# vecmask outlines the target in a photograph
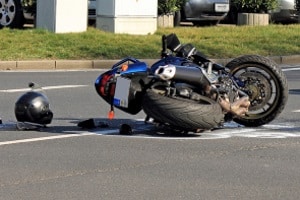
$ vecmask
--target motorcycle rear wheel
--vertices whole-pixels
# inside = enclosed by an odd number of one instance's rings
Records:
[[[250,127],[255,127],[263,125],[268,123],[275,119],[283,110],[287,102],[288,96],[288,87],[287,80],[284,74],[278,65],[274,62],[268,58],[256,55],[247,55],[234,59],[225,66],[230,70],[232,75],[240,80],[244,81],[245,85],[242,90],[249,95],[251,104],[249,108],[249,112],[245,116],[239,117],[234,118],[233,120],[238,123]]]
[[[219,104],[211,99],[203,96],[201,96],[201,100],[193,100],[175,96],[176,97],[166,96],[161,94],[154,90],[149,89],[145,95],[143,99],[143,110],[148,116],[161,123],[172,127],[181,130],[187,131],[206,130],[215,128],[219,127],[223,123],[224,115],[221,108]]]

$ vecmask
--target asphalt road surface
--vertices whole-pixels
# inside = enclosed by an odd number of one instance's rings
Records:
[[[0,200],[26,200],[79,199],[173,199],[247,199],[251,200],[300,199],[300,126],[299,122],[300,110],[299,100],[300,90],[300,64],[284,69],[289,83],[289,100],[287,106],[282,114],[270,124],[257,128],[246,128],[240,127],[233,123],[226,124],[225,128],[200,134],[178,135],[167,131],[163,131],[143,122],[145,116],[142,112],[137,115],[132,116],[117,110],[115,120],[109,122],[106,118],[109,107],[96,93],[94,89],[94,81],[101,70],[88,71],[0,72],[0,116],[3,122],[0,127]],[[28,83],[32,81],[38,83],[43,87],[50,101],[50,107],[54,114],[53,122],[47,127],[37,130],[20,131],[16,129],[16,121],[14,115],[14,104],[19,96],[26,92]],[[80,129],[76,123],[93,117],[97,123],[107,123],[109,127],[92,129]],[[119,135],[119,126],[124,123],[131,124],[134,134],[130,136]]]

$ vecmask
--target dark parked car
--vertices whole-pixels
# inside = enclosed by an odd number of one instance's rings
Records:
[[[25,21],[23,13],[22,5],[21,4],[21,0],[0,0],[0,28],[4,27],[8,27],[17,28],[22,27]]]
[[[188,0],[181,10],[175,13],[174,24],[175,26],[179,26],[180,22],[191,22],[195,25],[210,25],[217,24],[226,17],[227,13],[228,13],[230,8],[230,4],[229,0]]]
[[[96,0],[88,0],[88,17],[90,24],[94,24],[96,20],[96,9],[97,5]]]
[[[299,23],[298,21],[299,13],[296,9],[296,5],[295,0],[278,0],[278,7],[277,9],[268,11],[268,12],[270,15],[270,21],[276,23]],[[236,7],[231,3],[230,11],[229,12],[225,19],[225,20],[227,23],[236,24],[237,22],[238,11]]]
[[[296,9],[295,0],[278,0],[279,8],[271,12],[271,20],[277,23],[298,23],[298,20],[299,14]]]

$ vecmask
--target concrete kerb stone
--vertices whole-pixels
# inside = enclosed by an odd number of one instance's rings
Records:
[[[96,69],[108,69],[110,68],[115,64],[121,60],[93,60],[93,68]]]
[[[121,60],[94,60],[93,63],[93,68],[96,69],[106,69],[110,68],[115,64],[119,62]],[[153,65],[159,58],[157,59],[138,59],[143,62],[144,62],[149,66]]]
[[[46,70],[51,70],[55,69],[55,61],[49,60],[44,61],[44,60],[42,61],[17,61],[16,63],[17,67],[17,70],[37,69]]]
[[[289,56],[274,56],[268,57],[278,64],[283,64],[287,65],[292,64],[300,64],[300,55],[293,55]],[[225,65],[233,59],[213,59],[211,60],[222,65]]]
[[[281,59],[282,64],[299,64],[300,62],[300,55],[292,55],[290,56],[282,56],[281,58],[282,60]]]
[[[41,61],[0,61],[0,70],[38,70],[36,69],[43,70],[56,70],[54,69],[60,70],[93,69],[108,69],[112,67],[116,63],[121,60],[55,60],[43,60]],[[288,65],[293,64],[300,64],[300,55],[293,55],[289,56],[277,56],[269,57],[274,61],[279,64],[284,64]],[[222,65],[226,65],[231,59],[213,59],[211,60]],[[138,59],[141,61],[146,62],[150,66],[156,62],[159,58],[155,59]]]
[[[91,60],[57,60],[55,69],[92,69],[93,67],[93,61]]]
[[[17,62],[15,61],[0,61],[0,70],[16,70],[17,68]]]

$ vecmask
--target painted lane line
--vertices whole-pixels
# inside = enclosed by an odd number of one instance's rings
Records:
[[[151,134],[147,135],[148,134],[135,134],[127,136],[121,135],[118,134],[119,129],[115,129],[113,130],[101,131],[97,131],[93,132],[94,134],[95,135],[113,137],[126,137],[138,139],[147,139],[170,140],[205,140],[226,139],[235,137],[242,138],[249,138],[272,139],[276,139],[295,138],[299,138],[300,136],[300,132],[291,132],[276,130],[278,131],[272,130],[262,130],[264,129],[256,130],[255,129],[249,130],[224,130],[216,132],[212,131],[213,132],[205,132],[197,134],[195,134],[191,136],[175,136],[160,134],[154,134],[156,135]],[[89,133],[90,136],[93,133]]]
[[[86,133],[74,134],[63,135],[55,136],[44,137],[36,138],[25,139],[10,141],[0,142],[0,146],[15,144],[26,143],[41,141],[51,140],[67,138],[76,137],[78,137],[90,135],[95,135],[92,133],[84,132]]]
[[[148,139],[171,140],[207,140],[224,139],[236,137],[245,138],[277,139],[284,138],[296,138],[300,137],[299,127],[297,127],[294,125],[288,125],[274,124],[264,125],[265,128],[241,128],[229,123],[230,124],[226,124],[229,128],[220,129],[212,131],[205,131],[201,133],[192,133],[187,136],[182,135],[180,136],[162,132],[156,128],[151,125],[147,125],[143,124],[142,127],[137,128],[133,129],[134,135],[120,135],[118,128],[102,130],[98,130],[88,132],[78,131],[65,131],[68,134],[45,137],[33,138],[16,140],[12,141],[8,141],[0,142],[0,146],[16,144],[36,142],[43,141],[76,137],[89,136],[96,135],[100,136],[121,137],[125,137],[139,139]],[[292,129],[288,131],[286,129]]]
[[[88,85],[62,85],[58,86],[47,86],[40,88],[43,90],[47,90],[60,89],[73,88],[84,87],[88,87]],[[29,88],[22,88],[20,89],[14,89],[0,90],[1,93],[7,93],[24,92],[30,91],[33,89]],[[36,89],[39,90],[41,89]]]
[[[166,135],[162,133],[157,132],[156,134],[149,134],[141,133],[143,134],[123,135],[119,135],[119,129],[113,129],[105,130],[90,132],[86,132],[76,131],[77,133],[71,132],[73,133],[62,135],[45,137],[25,139],[9,141],[0,142],[0,146],[16,144],[37,142],[51,140],[68,138],[97,135],[100,136],[121,137],[125,137],[139,139],[148,139],[171,140],[205,140],[226,139],[235,137],[246,138],[274,139],[295,138],[300,137],[300,132],[291,132],[281,131],[279,126],[277,130],[268,129],[264,130],[265,129],[240,129],[236,130],[230,129],[226,129],[215,131],[207,131],[202,133],[198,133],[190,136],[173,136],[168,134]],[[135,129],[134,128],[133,132],[138,131],[150,131],[155,129],[148,127],[143,128]]]
[[[268,129],[275,130],[280,129],[293,128],[297,128],[294,124],[290,124],[286,123],[288,124],[267,124],[263,125],[263,127]]]
[[[283,72],[288,71],[299,71],[300,69],[300,67],[297,67],[293,68],[288,68],[282,69]]]

